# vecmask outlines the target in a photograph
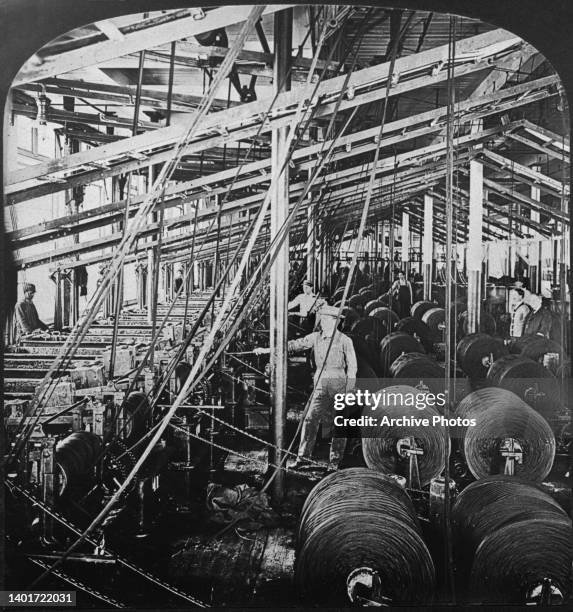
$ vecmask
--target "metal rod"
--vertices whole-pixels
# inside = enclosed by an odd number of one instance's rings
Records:
[[[444,417],[449,418],[452,399],[451,390],[450,352],[452,339],[452,283],[455,282],[452,272],[452,255],[453,221],[454,208],[453,204],[454,138],[455,87],[454,78],[454,64],[456,52],[455,40],[456,32],[456,16],[449,17],[448,97],[446,171],[446,258],[445,314],[446,320],[445,339],[446,343],[445,358],[445,387],[447,400],[444,406]],[[444,511],[444,525],[447,575],[446,584],[453,603],[456,599],[454,579],[454,567],[451,526],[450,472],[449,468],[450,456],[449,445],[446,445],[444,461],[444,476],[445,488]],[[449,436],[449,428],[446,424],[446,436]]]

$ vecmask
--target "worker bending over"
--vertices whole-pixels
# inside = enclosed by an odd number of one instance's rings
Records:
[[[322,432],[325,437],[332,437],[334,417],[334,396],[338,393],[347,393],[353,391],[357,372],[357,362],[352,340],[347,336],[336,329],[337,320],[339,309],[332,306],[323,306],[319,312],[320,318],[320,330],[288,342],[288,353],[292,354],[313,348],[316,367],[314,379],[315,388],[308,411],[303,421],[298,457],[294,468],[306,464],[311,457],[316,441],[319,425],[322,425]],[[333,470],[337,468],[346,448],[346,438],[333,438],[331,444],[328,470]],[[253,351],[257,354],[270,353],[270,348],[258,348]]]
[[[20,334],[27,334],[39,330],[47,330],[48,326],[39,319],[38,313],[33,301],[36,290],[35,285],[31,283],[25,283],[23,287],[24,293],[24,299],[17,304],[16,309],[16,317],[18,329]]]

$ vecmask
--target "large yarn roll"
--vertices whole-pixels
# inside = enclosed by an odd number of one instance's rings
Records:
[[[299,525],[295,571],[295,581],[298,593],[305,604],[326,605],[341,605],[359,602],[358,595],[385,603],[417,603],[430,601],[435,585],[435,572],[431,556],[421,537],[419,526],[411,501],[403,489],[392,478],[364,468],[352,468],[337,472],[323,479],[311,492],[303,508]],[[375,576],[379,589],[369,589],[361,576]]]
[[[469,588],[468,597],[474,603],[504,603],[525,604],[546,578],[556,593],[567,598],[571,593],[571,522],[566,513],[552,497],[534,485],[516,477],[497,475],[470,484],[458,497],[452,509],[452,519],[455,537],[455,549],[460,586]]]
[[[99,436],[90,432],[82,431],[73,433],[57,443],[55,457],[59,478],[59,494],[62,495],[68,490],[71,485],[76,484],[82,480],[89,477],[93,472],[96,460],[100,453],[102,444]]]
[[[413,387],[402,385],[388,387],[379,391],[384,393],[387,400],[374,409],[370,406],[364,407],[362,415],[375,417],[377,423],[375,427],[362,427],[362,448],[365,461],[369,468],[388,474],[399,474],[406,477],[409,469],[409,458],[404,455],[402,448],[404,441],[413,439],[422,453],[417,455],[420,480],[422,487],[441,474],[444,466],[444,457],[449,441],[443,426],[432,426],[432,419],[440,413],[424,399],[425,393]],[[407,417],[420,419],[429,418],[430,426],[411,424],[401,426],[394,424],[382,424],[384,416],[393,419]],[[413,397],[422,404],[421,408],[414,405],[408,405],[409,399]]]
[[[521,462],[514,461],[514,474],[532,482],[540,482],[549,474],[555,457],[555,437],[547,421],[540,415],[524,403],[520,405],[516,403],[506,404],[501,402],[475,415],[476,424],[466,428],[463,446],[463,451],[468,467],[476,479],[490,475],[504,472],[506,461],[502,455],[502,446],[509,441],[514,441],[515,448],[519,445],[522,455]]]

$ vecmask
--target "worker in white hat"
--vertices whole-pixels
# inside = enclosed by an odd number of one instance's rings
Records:
[[[354,388],[357,370],[357,362],[352,340],[336,328],[340,309],[326,305],[320,309],[320,330],[288,342],[288,353],[292,354],[313,348],[316,366],[315,379],[315,388],[310,406],[303,422],[297,461],[293,467],[299,467],[308,462],[312,455],[319,427],[322,426],[322,435],[328,437],[332,435],[334,418],[334,398],[336,394],[351,392]],[[346,442],[346,438],[333,438],[331,444],[328,470],[336,469],[344,453]],[[258,348],[253,351],[257,354],[269,353],[269,348]]]
[[[49,326],[40,320],[37,310],[33,302],[33,299],[36,292],[36,288],[34,284],[30,283],[24,283],[23,287],[24,299],[17,304],[15,313],[16,315],[17,326],[20,334],[27,334],[39,330],[47,330]]]

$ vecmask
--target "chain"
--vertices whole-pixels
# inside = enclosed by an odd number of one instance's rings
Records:
[[[249,383],[246,383],[248,386],[256,391],[263,393],[270,396],[271,394],[268,390],[256,387],[256,386]],[[228,373],[225,373],[225,377],[226,376],[239,383],[245,383],[245,381],[245,380],[236,377]]]
[[[235,450],[221,445],[217,443],[199,436],[176,425],[170,423],[170,426],[175,429],[179,430],[187,435],[221,450],[240,457],[249,461],[253,461],[265,466],[265,462],[259,459],[254,459]],[[270,462],[266,462],[267,466],[282,470],[286,472],[295,474],[301,476],[308,477],[308,472],[305,472],[282,466]],[[316,465],[324,469],[324,465],[316,462],[312,462]],[[267,444],[278,450],[277,447],[269,443],[265,442]],[[282,451],[286,453],[288,451]]]
[[[208,605],[165,582],[129,561],[108,548],[108,558],[114,558],[118,563],[131,570],[170,592],[190,602],[199,607],[209,607]],[[14,483],[5,480],[6,485],[10,491],[16,490],[50,516],[55,519],[71,531],[77,535],[82,535],[81,531],[65,518],[38,499],[25,489]],[[85,540],[96,548],[100,545],[97,542],[88,536]]]
[[[58,570],[54,570],[52,573],[56,576],[75,587],[110,605],[117,608],[126,608],[129,607],[111,598],[88,586],[76,579]],[[28,557],[30,561],[47,570],[50,566],[42,561],[31,557]]]
[[[122,458],[127,455],[131,463],[130,469],[134,466],[136,462],[136,458],[132,451],[133,447],[129,448],[127,446],[120,438],[116,438],[115,442],[124,452],[120,454],[117,454],[113,451],[110,453],[112,458],[117,462],[117,466],[124,480],[128,476],[128,471],[125,465],[121,461]]]
[[[243,365],[249,368],[256,373],[260,375],[266,376],[265,374],[253,366],[253,365],[243,361],[234,355],[230,353],[226,354],[231,357]],[[302,391],[294,387],[287,385],[287,389],[288,389],[302,396],[307,395]]]
[[[281,449],[270,442],[256,436],[221,419],[197,407],[197,411],[233,430],[241,434],[265,445],[279,451],[284,454],[288,454],[292,456],[298,457],[297,453],[285,449]],[[323,464],[309,458],[305,458],[306,461],[317,466],[323,467]]]

